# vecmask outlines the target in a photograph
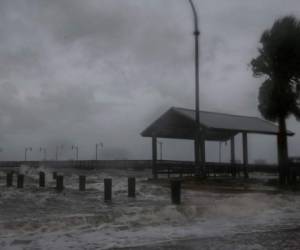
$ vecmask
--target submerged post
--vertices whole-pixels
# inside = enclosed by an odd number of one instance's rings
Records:
[[[23,188],[24,184],[24,175],[22,174],[18,174],[17,177],[17,188]]]
[[[45,187],[45,173],[43,172],[39,172],[39,187]]]
[[[13,172],[8,172],[6,176],[6,185],[7,187],[11,187],[13,184]]]
[[[55,180],[57,177],[57,172],[53,172],[52,175],[53,179]]]
[[[62,175],[57,175],[56,180],[56,190],[59,192],[63,191],[64,188],[63,177]]]
[[[85,191],[86,189],[86,176],[79,176],[79,190],[81,191]]]
[[[108,178],[104,179],[104,201],[106,202],[110,202],[112,199],[112,179]]]
[[[171,199],[173,204],[177,205],[181,204],[181,181],[179,180],[171,180]]]
[[[134,177],[129,177],[128,180],[128,197],[134,198],[135,197],[136,181]]]

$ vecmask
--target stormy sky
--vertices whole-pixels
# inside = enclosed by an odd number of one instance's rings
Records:
[[[33,151],[29,153],[29,159],[41,159],[40,147],[47,147],[47,158],[54,159],[56,146],[63,145],[59,155],[60,159],[70,159],[74,157],[71,146],[79,145],[79,159],[93,159],[95,155],[95,144],[103,141],[104,147],[102,156],[107,159],[150,159],[151,140],[142,138],[139,133],[162,113],[172,106],[194,108],[193,28],[191,8],[186,0],[0,0],[0,145],[2,149],[0,159],[24,159],[24,147],[32,147]],[[300,0],[254,0],[250,1],[230,0],[195,0],[200,18],[201,39],[200,88],[201,109],[229,113],[260,116],[257,110],[257,95],[261,80],[253,78],[249,65],[250,59],[257,55],[258,41],[263,30],[270,28],[276,18],[292,14],[300,18]],[[250,136],[249,142],[250,159],[254,160],[264,158],[269,161],[274,161],[276,153],[275,138]],[[192,152],[192,142],[164,140],[164,157],[172,159],[191,159]],[[299,155],[300,124],[292,118],[288,122],[288,127],[296,133],[295,137],[289,140],[290,155]],[[208,159],[215,159],[218,154],[218,145],[208,143]],[[228,149],[223,144],[224,158]]]

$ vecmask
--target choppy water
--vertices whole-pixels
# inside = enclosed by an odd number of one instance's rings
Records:
[[[291,192],[279,193],[256,192],[248,193],[235,193],[183,190],[183,204],[179,206],[171,205],[169,188],[146,181],[151,173],[128,171],[94,171],[88,173],[87,182],[87,191],[83,192],[78,191],[78,172],[64,170],[66,190],[61,193],[57,193],[54,188],[55,184],[50,170],[42,167],[38,169],[23,167],[19,170],[26,174],[25,189],[6,188],[4,174],[0,180],[0,249],[15,250],[90,249],[114,249],[118,248],[153,249],[281,249],[300,249],[299,225],[300,221],[300,195]],[[113,181],[113,202],[107,205],[103,200],[103,178],[111,177]],[[127,197],[127,176],[137,176],[137,197],[133,199]],[[42,189],[38,187],[38,174],[40,170],[46,171],[47,187]]]

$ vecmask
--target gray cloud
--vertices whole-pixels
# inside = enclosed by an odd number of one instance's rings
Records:
[[[103,141],[107,149],[107,156],[116,158],[115,154],[137,158],[150,158],[150,141],[140,137],[139,133],[159,115],[171,106],[193,107],[194,103],[193,39],[192,14],[187,1],[179,0],[97,0],[52,0],[2,0],[0,5],[0,110],[1,144],[4,150],[2,154],[2,159],[23,158],[24,147],[29,145],[36,148],[31,157],[40,158],[39,146],[47,146],[50,157],[54,157],[55,146],[65,144],[64,158],[72,157],[71,144],[80,145],[80,158],[93,158],[95,142]],[[201,109],[251,115],[259,115],[257,108],[257,92],[261,80],[254,79],[247,65],[257,51],[259,37],[262,31],[270,26],[275,19],[286,14],[294,14],[299,17],[300,13],[298,0],[289,0],[284,2],[280,0],[248,1],[233,0],[223,1],[212,0],[202,1],[195,1],[200,14],[201,40],[201,94]],[[183,159],[190,157],[191,143],[174,145],[166,140],[166,155],[171,158],[177,156]],[[274,160],[274,150],[267,150],[274,141],[270,140],[261,146],[260,150],[252,151],[252,158],[262,158],[262,153],[269,160]],[[290,140],[291,153],[296,154],[298,144],[297,138]],[[300,132],[296,121],[290,120],[290,127],[296,132]],[[217,148],[213,145],[209,145],[209,155],[213,158]],[[254,137],[252,145],[260,139]]]

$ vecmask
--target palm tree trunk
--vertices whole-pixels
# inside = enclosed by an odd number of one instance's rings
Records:
[[[284,116],[280,116],[282,117],[279,117],[279,132],[277,138],[278,150],[278,154],[279,174],[279,179],[281,184],[286,184],[288,180],[289,173],[288,168],[288,151],[287,136],[286,125],[286,121]]]

